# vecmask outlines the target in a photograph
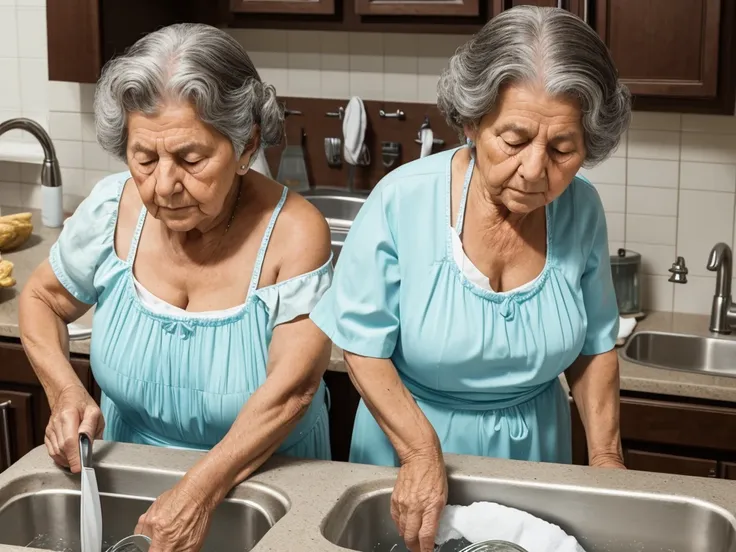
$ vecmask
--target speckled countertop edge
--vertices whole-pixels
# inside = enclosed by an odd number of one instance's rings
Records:
[[[703,374],[652,368],[627,361],[620,354],[621,390],[731,402],[736,402],[736,378],[714,376]],[[18,298],[20,290],[36,267],[47,258],[50,249],[61,230],[42,227],[39,211],[33,211],[34,233],[25,246],[17,251],[7,253],[2,256],[15,264],[14,275],[18,282],[14,288],[0,290],[0,337],[18,338]],[[675,313],[653,312],[641,320],[634,331],[660,331],[713,337],[708,330],[708,316]],[[342,350],[333,346],[328,370],[346,373]],[[90,340],[72,340],[69,348],[73,354],[89,355]],[[80,325],[90,326],[92,315],[92,310],[79,321]],[[18,212],[16,208],[0,207],[3,213]],[[732,337],[718,337],[722,339],[736,339]]]
[[[345,463],[273,458],[246,483],[233,490],[233,497],[246,490],[248,485],[259,484],[283,494],[290,505],[288,511],[254,548],[254,552],[283,552],[292,550],[322,552],[345,550],[332,544],[323,537],[321,530],[328,515],[348,490],[356,486],[369,487],[372,492],[391,489],[397,473],[395,469]],[[452,478],[485,478],[534,485],[550,485],[587,490],[594,489],[610,491],[645,493],[706,502],[730,513],[731,522],[736,526],[736,482],[618,470],[491,459],[478,457],[447,455],[447,466]],[[179,476],[185,473],[203,453],[107,442],[96,442],[95,465],[104,468],[147,469],[165,470]],[[52,488],[78,490],[78,477],[66,475],[53,465],[44,448],[39,447],[0,476],[0,505],[16,494]],[[24,550],[28,549],[0,545],[2,551]],[[351,508],[349,500],[338,507]],[[12,494],[7,490],[12,483],[14,488]]]

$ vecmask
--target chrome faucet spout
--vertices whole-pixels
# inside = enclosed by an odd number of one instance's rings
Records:
[[[44,152],[44,159],[42,167],[42,185],[49,187],[59,187],[62,185],[61,174],[59,165],[51,138],[43,127],[35,121],[25,118],[15,118],[6,121],[0,124],[0,136],[11,130],[18,129],[28,132],[35,137],[41,146]]]
[[[731,293],[732,269],[732,252],[730,246],[720,241],[711,250],[706,267],[709,271],[716,272],[716,287],[712,305],[710,324],[710,330],[717,333],[731,333],[732,329],[736,323],[736,308],[732,302]]]

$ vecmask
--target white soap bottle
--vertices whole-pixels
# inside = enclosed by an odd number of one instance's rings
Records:
[[[61,177],[59,168],[57,163],[50,161],[44,161],[42,169],[42,224],[47,227],[58,228],[62,226],[64,218],[63,209],[63,198]]]

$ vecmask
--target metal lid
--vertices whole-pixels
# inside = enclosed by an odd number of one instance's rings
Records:
[[[622,248],[618,249],[618,250],[616,255],[610,255],[610,262],[612,266],[621,265],[636,265],[640,264],[641,260],[641,255],[636,252]]]

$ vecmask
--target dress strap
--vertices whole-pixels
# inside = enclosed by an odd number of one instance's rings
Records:
[[[474,168],[474,159],[471,155],[471,157],[465,177],[456,222],[455,229],[458,235],[462,235],[465,211],[466,209],[468,192]]]
[[[147,213],[145,205],[141,210],[131,243],[127,260],[127,263],[132,266],[136,258],[137,250]]]
[[[248,291],[248,298],[257,288],[260,278],[263,262],[273,229],[279,214],[287,198],[288,192],[288,188],[284,185],[281,197],[273,212],[267,228],[263,237],[256,259],[251,280]]]

